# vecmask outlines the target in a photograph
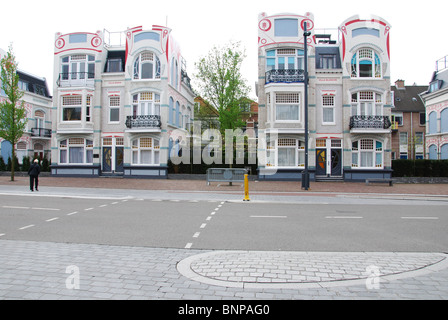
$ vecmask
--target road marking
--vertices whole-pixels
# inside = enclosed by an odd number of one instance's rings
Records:
[[[59,219],[60,218],[56,217],[54,218],[52,218],[45,221],[47,222],[51,222]]]
[[[107,205],[105,204],[103,205],[98,206],[101,208],[107,207]]]
[[[250,218],[279,218],[284,219],[288,217],[286,216],[250,216]]]
[[[36,208],[34,207],[30,209],[35,210],[50,211],[59,211],[62,209],[52,208]]]
[[[215,215],[216,213],[217,212],[212,212],[211,215]]]
[[[200,234],[200,232],[196,232],[193,236],[193,238],[198,238]]]
[[[206,221],[209,221],[213,218],[210,216],[206,218]]]
[[[19,230],[23,230],[34,227],[36,225],[30,225],[20,228],[19,229]]]
[[[112,205],[114,205],[118,204],[118,202],[113,202]]]
[[[69,216],[77,214],[79,212],[74,212],[67,214],[67,216]]]
[[[363,219],[363,217],[355,216],[328,216],[324,218],[328,219]]]
[[[6,234],[0,234],[0,237],[4,236]]]
[[[3,208],[12,209],[26,209],[24,210],[30,209],[30,207],[26,207],[12,206],[3,206]]]
[[[83,210],[87,211],[90,211],[94,209],[95,208],[88,208]]]
[[[436,217],[401,217],[401,219],[410,220],[437,220],[440,218]]]
[[[199,227],[202,229],[204,229],[206,226],[206,224],[204,223]]]
[[[187,246],[186,244],[185,249],[190,249],[191,248],[193,244],[191,243],[187,243]]]

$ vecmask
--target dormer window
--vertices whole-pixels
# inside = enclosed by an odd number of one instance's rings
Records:
[[[442,80],[437,80],[430,83],[430,88],[429,88],[431,93],[436,91],[440,89],[442,85]]]
[[[140,54],[139,54],[134,64],[134,80],[143,79],[147,80],[152,79],[160,79],[161,73],[161,66],[160,61],[156,54],[150,51],[146,51]]]

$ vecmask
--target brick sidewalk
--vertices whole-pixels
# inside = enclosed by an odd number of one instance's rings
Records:
[[[242,190],[243,186],[240,182],[230,186],[226,183],[212,183],[208,186],[205,180],[169,179],[165,180],[153,179],[98,178],[72,178],[50,177],[40,177],[40,186],[57,187],[68,187],[81,188],[85,187],[94,188],[119,189],[152,190],[201,191],[225,192]],[[376,184],[366,185],[365,183],[343,182],[310,182],[310,190],[306,191],[301,189],[301,182],[279,181],[250,181],[249,186],[250,192],[266,192],[307,193],[324,192],[347,193],[399,194],[438,195],[448,195],[448,184],[395,184],[392,188],[386,184]],[[15,182],[11,182],[9,176],[0,176],[0,185],[29,186],[29,181],[28,177],[15,176]]]

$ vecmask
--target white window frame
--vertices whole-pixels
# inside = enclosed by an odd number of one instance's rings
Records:
[[[335,96],[333,95],[323,95],[322,98],[322,125],[334,125],[336,124],[335,117]],[[331,112],[332,117],[332,121],[326,121],[325,118],[325,111],[327,111]]]
[[[73,54],[75,55],[66,56],[61,58],[61,75],[67,74],[67,78],[61,77],[63,78],[60,80],[67,81],[95,79],[95,58],[93,55],[83,54]],[[89,72],[89,69],[91,69],[93,72]]]
[[[82,138],[72,137],[74,138],[69,138],[58,141],[59,153],[59,164],[66,165],[82,165],[93,164],[93,140]],[[70,162],[71,159],[70,154],[72,148],[76,148],[78,149],[82,148],[82,162]],[[63,157],[65,159],[63,162]]]
[[[352,169],[384,169],[384,142],[382,141],[368,138],[355,141],[353,141],[352,146]],[[370,160],[372,164],[371,166],[362,163],[367,161],[365,160]],[[377,148],[377,143],[381,143],[381,148]],[[372,144],[372,148],[367,148],[370,144],[370,140]],[[378,164],[378,159],[380,159],[381,164]],[[358,145],[355,148],[355,142]],[[380,156],[380,158],[377,157]]]
[[[144,81],[157,80],[161,80],[161,62],[158,56],[155,52],[151,51],[144,51],[139,54],[135,60],[133,66],[133,80],[140,80]],[[143,78],[143,68],[145,64],[152,64],[152,77],[148,78]]]
[[[161,104],[160,95],[153,92],[143,92],[133,95],[133,115],[136,116],[155,115],[160,116],[161,108]]]
[[[379,55],[374,49],[365,47],[360,49],[352,56],[351,65],[351,78],[362,79],[383,79],[382,68],[382,63]],[[360,66],[362,65],[361,61],[367,61],[371,63],[372,68],[372,72],[371,76],[367,77],[361,76],[361,70]]]
[[[132,156],[132,165],[137,166],[160,166],[160,140],[149,137],[142,137],[135,139],[131,142]],[[143,153],[149,153],[149,161],[147,164],[144,160]]]
[[[301,105],[300,101],[301,97],[299,93],[276,92],[275,97],[275,101],[274,116],[275,122],[284,123],[297,123],[301,122]],[[279,112],[281,107],[297,108],[297,119],[279,119]]]
[[[119,96],[109,96],[109,118],[108,120],[109,124],[116,124],[120,123],[121,110],[120,109],[121,101],[121,97]],[[112,111],[117,111],[118,109],[118,120],[112,120]]]
[[[298,139],[292,138],[280,138],[276,140],[268,143],[267,148],[267,162],[266,166],[270,168],[287,169],[305,168],[305,147],[304,142]],[[294,161],[294,165],[280,165],[279,158],[279,151],[288,149],[293,149]]]
[[[372,91],[360,91],[352,94],[352,111],[351,109],[352,116],[383,116],[384,111],[383,104],[383,94]]]
[[[266,71],[275,70],[304,70],[304,52],[302,49],[288,48],[279,48],[272,50],[267,50],[266,63]],[[275,63],[274,66],[271,66],[267,63],[271,60],[268,59],[275,59]],[[279,59],[284,59],[283,67],[280,69]],[[273,55],[268,55],[268,52],[272,52],[273,51],[276,53]],[[292,66],[291,61],[294,61],[294,66]]]
[[[73,95],[69,96],[62,96],[61,99],[61,121],[63,122],[67,122],[71,123],[76,122],[80,122],[82,121],[83,111],[83,95]],[[65,113],[67,108],[68,109],[73,109],[77,111],[79,111],[79,119],[77,118],[73,120],[69,120]]]

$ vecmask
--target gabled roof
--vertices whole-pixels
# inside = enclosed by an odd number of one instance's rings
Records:
[[[427,90],[427,86],[416,86],[418,85],[410,86],[405,86],[404,89],[398,89],[395,85],[391,87],[391,91],[394,92],[394,106],[396,107],[391,110],[393,111],[408,112],[425,112],[425,106],[419,95]]]

